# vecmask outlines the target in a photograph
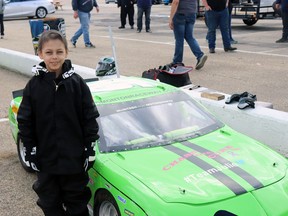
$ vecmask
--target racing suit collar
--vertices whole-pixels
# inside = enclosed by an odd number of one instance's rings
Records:
[[[64,79],[66,79],[70,77],[75,73],[74,68],[72,65],[71,61],[67,59],[63,64],[62,67],[62,73],[61,77]],[[40,62],[38,65],[34,65],[32,68],[32,74],[35,76],[44,76],[48,74],[46,73],[49,73],[44,62]]]

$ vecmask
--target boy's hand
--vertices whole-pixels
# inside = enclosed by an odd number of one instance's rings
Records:
[[[90,156],[86,158],[84,164],[84,168],[86,173],[90,168],[92,168],[95,161],[95,156]]]
[[[86,173],[90,168],[92,168],[95,161],[95,155],[94,157],[90,156],[91,157],[86,158],[84,164],[84,168]]]
[[[30,161],[30,166],[34,171],[39,172],[41,171],[37,168],[37,167],[35,163],[31,162]]]
[[[85,171],[87,171],[92,167],[94,163],[96,158],[95,156],[94,145],[95,147],[95,142],[93,142],[89,145],[85,145],[87,146],[85,149],[85,156],[84,167]]]

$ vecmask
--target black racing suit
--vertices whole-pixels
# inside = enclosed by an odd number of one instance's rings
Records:
[[[98,139],[98,125],[96,119],[99,115],[89,89],[85,82],[79,75],[75,73],[70,61],[66,60],[62,67],[63,74],[56,78],[54,73],[48,72],[43,61],[40,65],[34,67],[35,76],[30,79],[23,92],[23,98],[18,113],[17,118],[19,130],[19,136],[23,143],[26,150],[26,161],[32,160],[37,166],[40,171],[38,174],[38,180],[34,183],[33,187],[39,197],[38,204],[43,210],[46,215],[61,215],[62,207],[62,203],[66,206],[68,215],[87,215],[87,204],[91,195],[89,190],[86,186],[88,182],[88,176],[83,167],[86,157],[95,155],[94,149],[91,143]],[[37,149],[35,157],[28,156],[34,147]]]

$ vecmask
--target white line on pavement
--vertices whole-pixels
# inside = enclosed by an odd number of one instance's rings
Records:
[[[257,52],[253,51],[241,50],[238,49],[236,52],[246,53],[253,54],[269,56],[284,57],[288,57],[288,55],[280,54],[268,53],[274,51],[277,49],[272,50],[262,51]],[[153,41],[149,40],[144,40],[131,38],[127,38],[117,37],[117,36],[113,38],[115,39],[122,40],[132,41],[136,41],[149,43],[160,44],[166,45],[170,45],[174,46],[174,41],[168,42]],[[110,36],[97,36],[100,37],[108,38]],[[199,46],[202,48],[209,48],[206,46]],[[215,48],[218,49],[224,49],[222,48]],[[188,46],[186,43],[185,46]],[[281,49],[280,47],[278,50]]]
[[[9,121],[9,119],[7,118],[1,118],[0,121],[0,123],[3,122]]]

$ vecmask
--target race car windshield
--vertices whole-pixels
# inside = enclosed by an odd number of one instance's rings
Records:
[[[139,100],[98,106],[100,114],[99,122],[100,130],[100,143],[99,147],[101,152],[114,152],[132,150],[146,148],[150,148],[156,146],[166,145],[204,135],[223,126],[223,124],[206,112],[194,101],[190,97],[184,93],[179,91],[179,92],[152,97]]]

